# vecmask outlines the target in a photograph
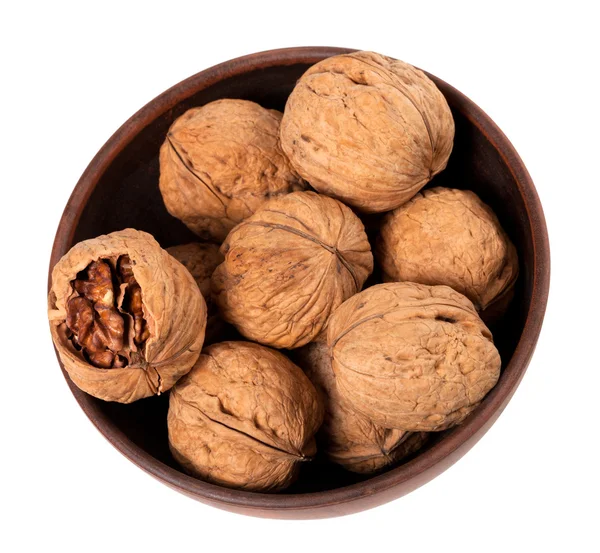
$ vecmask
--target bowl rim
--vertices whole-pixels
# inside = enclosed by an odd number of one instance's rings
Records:
[[[111,444],[138,467],[169,486],[193,498],[227,509],[262,516],[281,516],[289,518],[309,518],[345,514],[362,510],[404,495],[446,470],[477,442],[501,414],[523,377],[535,348],[540,333],[548,298],[550,277],[550,254],[548,236],[543,210],[531,177],[515,149],[501,130],[479,107],[460,92],[440,79],[426,72],[442,90],[450,91],[464,116],[490,141],[511,173],[525,204],[533,245],[533,289],[530,307],[517,347],[498,384],[486,397],[475,413],[430,448],[407,463],[359,483],[331,490],[298,494],[267,494],[230,489],[198,480],[165,465],[132,442],[95,407],[91,398],[74,385],[60,363],[65,378],[75,398],[90,421]],[[48,291],[51,286],[52,267],[69,250],[79,220],[86,204],[101,176],[112,162],[143,128],[185,99],[221,80],[242,75],[246,72],[268,67],[315,63],[327,57],[355,51],[349,48],[307,46],[269,50],[231,59],[200,72],[176,84],[149,102],[122,125],[99,150],[81,176],[66,205],[58,226],[51,254],[48,278]]]

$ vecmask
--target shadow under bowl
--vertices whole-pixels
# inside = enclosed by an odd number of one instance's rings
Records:
[[[471,189],[493,208],[519,252],[520,272],[514,299],[507,314],[491,328],[503,361],[499,383],[461,426],[435,435],[425,448],[398,466],[372,477],[348,473],[319,459],[306,464],[297,483],[283,494],[265,494],[229,489],[201,481],[182,472],[168,450],[166,421],[168,394],[125,405],[100,401],[79,390],[62,370],[78,403],[95,426],[119,451],[142,469],[174,489],[203,502],[232,511],[259,516],[282,518],[319,518],[357,512],[397,498],[428,482],[458,460],[490,428],[507,404],[523,376],[535,348],[544,315],[549,287],[550,256],[547,233],[542,208],[527,170],[507,138],[481,109],[451,86],[429,74],[445,96],[451,108],[456,126],[454,149],[446,169],[429,185]],[[82,240],[129,227],[151,232],[163,247],[196,240],[195,236],[178,220],[167,214],[159,190],[159,149],[171,123],[188,109],[221,98],[242,98],[282,111],[295,82],[309,66],[327,57],[353,50],[327,47],[304,47],[267,51],[231,60],[196,74],[161,94],[128,120],[99,151],[80,178],[66,206],[57,231],[51,257],[50,269],[74,244]]]

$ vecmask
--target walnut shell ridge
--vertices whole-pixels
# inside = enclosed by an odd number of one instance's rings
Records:
[[[355,409],[339,394],[328,348],[324,342],[313,342],[295,351],[295,359],[321,394],[325,408],[324,421],[317,435],[319,450],[324,452],[331,461],[340,465],[350,471],[365,474],[373,473],[397,462],[416,451],[423,445],[428,435],[423,432],[412,433],[396,429],[383,428]]]
[[[165,250],[186,267],[196,282],[205,300],[207,308],[207,317],[205,345],[221,340],[220,336],[224,329],[224,325],[212,296],[210,279],[215,269],[224,259],[217,245],[210,243],[203,243],[194,242],[170,247]]]
[[[206,305],[197,285],[186,268],[161,248],[150,234],[132,229],[125,229],[78,243],[58,261],[52,272],[52,285],[48,300],[48,314],[53,341],[65,369],[74,383],[82,390],[102,400],[127,403],[169,390],[177,380],[189,371],[197,360],[203,345],[206,323]],[[140,359],[122,368],[103,369],[91,365],[73,345],[66,334],[66,305],[73,292],[72,281],[91,263],[99,259],[113,259],[123,255],[129,255],[134,276],[141,288],[144,318],[149,331],[149,338],[144,342]]]
[[[226,259],[214,272],[212,278],[212,289],[223,318],[234,325],[242,335],[254,341],[279,348],[293,348],[302,346],[317,336],[325,327],[331,312],[346,299],[359,291],[373,268],[373,258],[364,228],[359,218],[346,206],[334,199],[311,192],[296,192],[268,202],[253,215],[233,229],[220,248]]]
[[[447,102],[434,83],[421,71],[406,63],[371,52],[357,52],[330,57],[310,67],[298,81],[287,102],[280,130],[282,148],[299,174],[318,191],[338,199],[364,212],[383,212],[402,205],[445,168],[453,146],[454,122]]]
[[[205,349],[192,370],[171,389],[168,416],[169,444],[174,457],[188,473],[214,483],[252,491],[277,491],[286,487],[295,479],[301,462],[309,460],[316,452],[314,436],[322,421],[323,408],[316,390],[301,370],[282,354],[269,348],[248,342],[221,342]]]
[[[279,129],[282,114],[275,110],[269,110],[247,100],[222,99],[187,111],[172,124],[160,151],[160,172],[159,187],[166,207],[170,214],[180,219],[195,233],[205,239],[221,242],[235,225],[250,215],[263,203],[272,197],[307,188],[306,184],[293,169],[280,148]]]
[[[354,407],[380,426],[410,431],[437,431],[449,428],[463,421],[493,387],[500,376],[501,361],[490,332],[479,317],[472,304],[466,297],[446,286],[430,286],[407,282],[382,284],[371,287],[347,300],[332,315],[328,328],[327,341],[340,394]]]
[[[471,191],[437,187],[419,193],[407,203],[386,215],[377,241],[376,256],[384,274],[384,281],[408,281],[431,285],[446,285],[467,296],[479,310],[483,310],[512,291],[519,272],[517,252],[492,210]]]

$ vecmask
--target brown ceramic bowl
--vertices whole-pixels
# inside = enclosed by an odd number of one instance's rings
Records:
[[[542,324],[549,288],[549,247],[543,211],[528,172],[507,138],[481,109],[454,88],[430,75],[448,100],[456,122],[455,146],[447,168],[431,184],[471,189],[492,206],[519,251],[520,271],[516,295],[509,312],[492,329],[504,363],[500,381],[478,408],[461,426],[436,435],[427,448],[401,465],[371,478],[348,473],[318,460],[308,464],[295,485],[283,494],[261,494],[229,489],[198,480],[183,473],[170,454],[167,443],[168,394],[125,405],[100,401],[81,391],[62,372],[82,409],[102,434],[131,461],[156,478],[180,492],[214,506],[246,514],[284,518],[317,518],[356,512],[398,498],[437,476],[462,456],[488,430],[506,406],[524,374],[534,350]],[[57,231],[50,264],[51,268],[76,242],[127,227],[149,231],[165,247],[195,239],[185,226],[166,212],[158,188],[158,150],[172,121],[188,109],[221,98],[244,98],[281,111],[297,79],[311,65],[327,57],[351,50],[325,47],[304,47],[269,51],[238,58],[198,73],[157,97],[125,123],[98,152],[78,182],[65,209]]]

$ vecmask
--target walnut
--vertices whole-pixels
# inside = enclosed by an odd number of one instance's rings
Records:
[[[219,315],[217,307],[212,297],[210,280],[213,272],[224,259],[217,245],[209,243],[194,243],[174,246],[167,248],[167,252],[174,257],[188,269],[196,282],[205,300],[207,307],[207,319],[205,344],[217,341],[224,330],[224,323]]]
[[[428,434],[423,432],[410,433],[402,430],[385,428],[374,423],[367,417],[352,407],[338,392],[335,375],[332,370],[330,354],[326,344],[313,342],[296,351],[296,359],[316,388],[321,394],[325,407],[325,418],[317,436],[319,449],[323,448],[328,458],[333,462],[339,464],[348,470],[359,473],[373,473],[400,460],[418,450],[426,440]]]
[[[353,406],[381,426],[409,431],[440,431],[462,422],[496,383],[500,374],[501,360],[490,333],[467,298],[446,286],[430,286],[407,282],[376,285],[350,298],[335,311],[330,320],[327,337],[339,393]]]
[[[376,253],[386,281],[408,281],[432,285],[447,285],[468,297],[478,310],[483,310],[499,299],[511,293],[518,275],[518,262],[516,250],[491,209],[472,192],[439,187],[421,192],[407,203],[387,215],[381,227]]]
[[[346,299],[359,291],[373,267],[373,259],[363,225],[350,209],[336,200],[311,192],[296,192],[272,200],[231,231],[221,248],[226,260],[212,274],[212,288],[221,313],[225,320],[235,325],[241,334],[254,341],[280,348],[293,348],[302,346],[317,336],[326,325],[331,312]]]
[[[222,241],[233,226],[252,214],[261,204],[271,197],[307,188],[307,184],[295,172],[282,152],[279,141],[279,127],[282,115],[279,111],[265,109],[253,102],[243,100],[223,99],[187,111],[173,123],[160,150],[160,176],[159,185],[167,210],[174,216],[180,219],[194,232],[205,239]]]
[[[127,403],[168,390],[178,379],[189,371],[199,356],[203,344],[206,321],[206,306],[198,287],[189,272],[163,249],[148,233],[127,229],[76,244],[55,266],[52,273],[52,288],[49,295],[49,315],[52,337],[65,369],[74,383],[85,392],[103,400]]]
[[[302,371],[281,353],[256,344],[244,342],[224,342],[207,347],[190,373],[179,381],[170,393],[168,420],[169,444],[174,457],[188,473],[217,484],[254,491],[278,491],[289,485],[297,475],[300,464],[316,454],[314,435],[322,422],[323,409],[316,391]]]
[[[281,126],[282,148],[300,175],[318,191],[341,200],[365,212],[380,212],[393,209],[406,202],[446,166],[453,145],[454,123],[448,104],[433,82],[421,71],[406,63],[371,52],[356,52],[328,58],[309,68],[297,83],[287,102]]]

